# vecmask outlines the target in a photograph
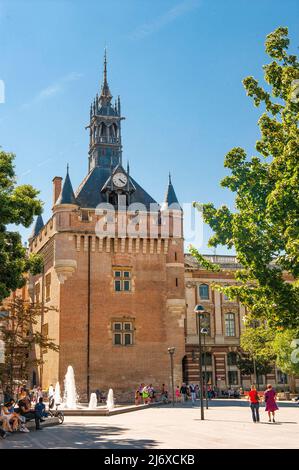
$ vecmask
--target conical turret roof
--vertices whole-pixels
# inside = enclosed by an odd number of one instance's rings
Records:
[[[67,168],[67,172],[62,188],[61,192],[57,200],[55,205],[64,204],[76,204],[76,200],[71,182],[69,175],[68,169],[68,165]]]

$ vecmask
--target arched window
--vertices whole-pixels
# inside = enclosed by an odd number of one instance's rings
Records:
[[[212,366],[212,354],[209,352],[205,353],[202,353],[202,365]]]
[[[206,284],[201,284],[199,287],[199,296],[201,300],[208,300],[209,298],[209,286]]]
[[[237,357],[238,357],[237,353],[233,352],[229,352],[227,355],[227,363],[229,366],[233,366],[237,365]]]
[[[225,321],[225,336],[230,337],[236,336],[235,335],[235,314],[233,313],[226,313],[224,317]]]

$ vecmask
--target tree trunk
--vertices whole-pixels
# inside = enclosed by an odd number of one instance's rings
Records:
[[[289,375],[289,380],[290,392],[292,393],[296,393],[296,384],[295,375]]]

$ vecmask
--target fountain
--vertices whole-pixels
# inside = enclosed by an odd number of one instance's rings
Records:
[[[54,396],[55,404],[56,405],[57,405],[61,404],[62,400],[61,398],[61,394],[60,385],[58,381],[55,386]]]
[[[50,398],[54,396],[54,389],[52,385],[52,383],[49,387],[48,396]]]
[[[90,398],[90,399],[88,407],[90,409],[96,409],[97,407],[97,397],[96,393],[91,393]]]
[[[108,394],[107,401],[106,400],[107,405],[107,409],[110,411],[114,409],[114,400],[113,391],[110,387]]]
[[[64,400],[65,408],[72,409],[77,409],[77,405],[78,397],[76,390],[74,374],[74,371],[72,366],[68,366],[66,376],[65,374],[64,387]]]

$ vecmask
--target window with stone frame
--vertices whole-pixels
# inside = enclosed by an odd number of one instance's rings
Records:
[[[38,284],[35,284],[35,303],[38,305],[40,302],[40,283],[36,283]]]
[[[113,275],[114,291],[117,292],[130,292],[131,290],[131,270],[130,268],[126,268],[120,267],[122,268],[114,268],[113,271]]]
[[[228,371],[228,382],[229,386],[234,385],[238,385],[239,381],[238,376],[238,371]]]
[[[225,336],[228,337],[232,337],[236,336],[235,323],[235,314],[231,312],[224,314],[225,326]]]
[[[120,321],[116,320],[112,322],[113,344],[113,345],[120,346],[130,346],[134,344],[134,323],[132,320]]]
[[[212,354],[209,352],[203,352],[201,357],[202,363],[202,365],[211,366],[212,366]]]
[[[208,385],[212,385],[213,383],[213,375],[212,371],[203,371],[202,375],[203,379],[203,383]]]
[[[46,302],[50,300],[51,290],[51,273],[48,273],[45,277],[45,298]]]
[[[203,300],[209,300],[209,286],[206,284],[200,284],[198,290],[200,299]]]
[[[82,210],[81,213],[81,221],[88,222],[89,222],[90,218],[89,220],[89,211],[85,210]]]
[[[47,340],[48,338],[49,330],[48,323],[44,323],[46,324],[43,324],[41,329],[41,333],[44,339]],[[47,353],[47,349],[43,349],[42,353],[45,354]]]
[[[277,383],[280,384],[287,384],[288,382],[288,378],[287,374],[278,369],[277,372]],[[261,383],[260,381],[259,383]]]
[[[227,365],[232,366],[236,366],[238,361],[237,362],[238,358],[238,354],[235,352],[229,352],[227,355]]]

